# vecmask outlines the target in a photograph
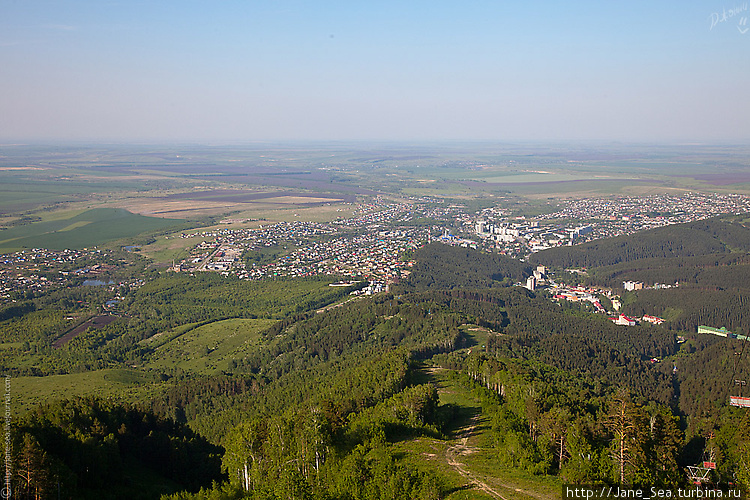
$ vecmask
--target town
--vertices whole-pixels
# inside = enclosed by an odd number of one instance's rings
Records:
[[[480,247],[524,259],[528,254],[557,246],[578,244],[594,240],[632,234],[641,231],[673,224],[690,222],[724,214],[737,214],[750,212],[750,197],[736,194],[721,195],[717,194],[687,193],[683,195],[658,195],[638,197],[594,198],[569,201],[557,211],[529,219],[509,216],[507,211],[491,207],[480,212],[477,217],[466,223],[472,225],[474,235],[479,238]]]
[[[173,272],[215,272],[248,280],[281,277],[329,276],[369,281],[370,290],[387,291],[390,285],[408,276],[413,263],[408,257],[413,250],[433,241],[496,252],[523,260],[532,253],[556,246],[569,245],[636,232],[662,226],[699,220],[723,214],[738,214],[750,211],[750,196],[687,193],[683,195],[659,195],[638,197],[593,198],[562,202],[555,212],[532,217],[516,216],[501,205],[470,213],[462,205],[424,197],[395,202],[379,196],[357,206],[355,216],[324,223],[302,221],[261,223],[257,228],[232,228],[233,219],[225,219],[226,228],[183,232],[162,237],[198,240],[190,248],[189,255],[168,267]],[[82,276],[94,277],[106,274],[126,261],[106,249],[64,250],[29,249],[0,256],[0,299],[7,302],[27,293],[38,293],[81,280]],[[622,287],[628,290],[644,288],[643,282],[625,282]],[[676,285],[656,283],[653,288],[671,287]]]

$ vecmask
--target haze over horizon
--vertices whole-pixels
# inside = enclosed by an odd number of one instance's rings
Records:
[[[750,41],[747,3],[710,1],[685,5],[680,2],[610,4],[547,2],[520,5],[496,2],[384,2],[373,4],[328,1],[176,2],[8,1],[0,1],[0,141],[353,141],[466,141],[581,141],[750,143],[750,68],[747,64]]]

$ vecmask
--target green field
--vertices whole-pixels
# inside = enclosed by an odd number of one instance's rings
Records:
[[[518,144],[467,144],[382,145],[374,150],[366,144],[342,149],[341,145],[293,146],[286,148],[206,148],[201,146],[153,150],[141,147],[111,147],[49,148],[41,146],[11,146],[0,148],[0,216],[6,225],[24,218],[48,220],[45,214],[51,209],[76,209],[114,206],[148,214],[161,209],[164,196],[214,188],[237,190],[293,190],[347,193],[367,197],[376,192],[394,196],[406,195],[443,197],[513,193],[517,198],[655,194],[675,189],[715,192],[748,192],[746,147],[650,147],[633,145],[591,146],[561,145],[546,147]],[[269,221],[302,220],[325,222],[349,215],[349,205],[332,203],[316,207],[298,206],[288,200],[203,205],[189,198],[174,198],[166,211],[177,217],[191,218],[232,213],[241,218],[264,218]],[[37,234],[17,236],[12,233],[0,237],[0,250],[49,245],[69,246],[81,235],[85,237],[88,226],[72,227],[70,238],[50,237],[50,231],[41,226]],[[711,175],[723,178],[712,184]],[[1,240],[17,239],[13,244]]]
[[[156,386],[156,382],[146,373],[128,369],[108,369],[89,372],[41,377],[20,377],[11,379],[12,412],[17,415],[25,413],[37,405],[49,403],[53,401],[81,396],[96,396],[104,398],[114,398],[126,401],[133,401],[144,400]]]
[[[83,173],[73,168],[57,169],[45,169],[39,170],[0,171],[0,214],[26,210],[40,206],[49,206],[62,203],[81,201],[84,197],[97,193],[106,193],[130,191],[143,191],[143,184],[130,178],[126,180],[99,171],[94,178],[87,173]]]
[[[146,366],[160,370],[178,367],[183,370],[195,373],[211,374],[226,370],[228,362],[232,359],[240,359],[258,348],[262,342],[260,332],[272,325],[276,321],[263,319],[229,319],[198,327],[172,337],[169,341],[156,348]],[[152,342],[158,342],[157,338]]]
[[[58,218],[5,229],[0,234],[0,252],[16,251],[25,248],[71,249],[98,246],[120,238],[132,237],[145,232],[157,230],[180,224],[184,221],[149,217],[133,214],[123,209],[109,208],[98,208],[82,212],[74,211],[69,218]]]

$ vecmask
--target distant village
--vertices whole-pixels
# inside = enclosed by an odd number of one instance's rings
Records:
[[[521,217],[511,217],[505,209],[489,208],[481,211],[476,218],[470,221],[476,240],[468,243],[479,248],[494,250],[507,255],[523,258],[529,254],[558,246],[578,244],[594,240],[632,234],[641,231],[674,224],[691,222],[724,214],[737,214],[750,212],[750,197],[733,194],[723,195],[713,194],[687,193],[683,195],[657,195],[641,197],[619,197],[611,199],[584,199],[572,201],[556,212],[538,216],[531,220]],[[559,223],[560,219],[574,222]]]
[[[249,280],[277,277],[335,276],[364,279],[370,283],[363,293],[387,291],[391,284],[409,275],[413,262],[403,257],[434,238],[433,234],[441,230],[441,226],[412,224],[419,219],[450,222],[460,213],[460,207],[428,208],[427,203],[433,204],[434,200],[421,198],[409,203],[390,203],[379,197],[371,203],[360,206],[360,214],[356,217],[337,220],[331,223],[297,222],[283,222],[265,225],[255,229],[228,229],[179,235],[183,238],[201,238],[201,242],[194,247],[189,257],[173,265],[170,269],[177,272],[215,271]],[[248,262],[241,257],[248,252],[261,252],[274,248],[283,250],[280,256],[269,262]]]
[[[662,324],[665,320],[655,316],[645,315],[640,318],[632,318],[622,314],[618,314],[622,306],[619,296],[610,289],[598,288],[591,288],[583,286],[567,286],[554,281],[545,266],[536,266],[532,275],[527,278],[525,284],[518,284],[532,291],[542,287],[550,293],[552,300],[559,302],[564,300],[574,303],[590,303],[596,313],[609,314],[616,314],[608,318],[615,324],[626,326],[634,326],[640,322],[645,322],[656,325]],[[600,302],[600,296],[606,296],[611,303],[613,311],[608,311]]]
[[[408,277],[414,264],[409,255],[420,246],[433,241],[496,252],[521,259],[544,249],[621,235],[672,224],[689,222],[722,214],[750,213],[750,196],[688,193],[683,195],[628,196],[603,199],[584,199],[561,203],[557,211],[530,219],[512,215],[506,208],[490,207],[470,215],[462,205],[446,205],[442,200],[424,197],[396,203],[379,196],[368,203],[358,204],[355,216],[326,223],[299,221],[261,224],[256,228],[234,228],[232,218],[222,221],[228,227],[207,231],[185,232],[167,237],[197,240],[186,257],[168,268],[174,272],[215,272],[248,280],[281,277],[332,276],[363,283],[354,294],[386,293],[393,283]],[[0,300],[13,301],[19,294],[42,292],[84,276],[92,278],[88,283],[99,284],[97,276],[107,276],[111,251],[98,249],[52,251],[43,249],[29,249],[0,256]],[[664,319],[649,315],[634,319],[619,313],[621,305],[613,291],[566,286],[553,282],[545,266],[539,266],[522,286],[534,290],[541,286],[549,290],[553,300],[590,303],[596,312],[612,314],[611,320],[618,325],[632,326],[640,322],[662,324]],[[623,290],[675,288],[679,283],[655,283],[651,285],[636,281],[623,281]],[[607,311],[597,298],[604,295],[611,301],[612,311]],[[113,283],[101,281],[109,286],[139,287],[139,283]],[[248,259],[253,253],[268,258]]]

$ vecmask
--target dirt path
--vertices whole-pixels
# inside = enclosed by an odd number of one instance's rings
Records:
[[[75,338],[88,330],[89,328],[100,329],[117,319],[117,316],[106,314],[99,315],[94,315],[82,323],[67,332],[62,336],[53,342],[53,347],[58,349],[64,346]]]
[[[459,442],[447,447],[445,455],[446,460],[449,465],[460,474],[467,479],[479,489],[492,496],[504,500],[508,500],[499,493],[466,469],[462,463],[458,461],[458,457],[479,451],[477,449],[468,447],[468,440],[473,434],[477,424],[480,415],[476,414],[472,418],[470,426],[462,430],[458,437]]]
[[[481,423],[481,411],[477,410],[471,417],[465,425],[455,430],[453,439],[449,442],[445,452],[445,459],[446,463],[479,490],[494,498],[505,500],[512,500],[502,494],[498,490],[507,490],[517,495],[512,495],[515,499],[520,495],[539,500],[548,500],[547,496],[539,493],[519,488],[515,485],[507,483],[496,477],[492,476],[492,486],[483,480],[480,475],[474,472],[462,462],[461,458],[476,453],[488,452],[476,446],[472,446],[470,440],[480,434],[478,428]],[[429,367],[424,370],[435,382],[444,368]],[[451,390],[438,383],[438,392],[443,394]],[[509,494],[504,491],[505,495]]]
[[[318,314],[322,313],[326,311],[334,308],[341,307],[346,304],[354,300],[356,300],[362,298],[362,296],[355,296],[350,298],[349,298],[343,302],[331,304],[315,311]]]

